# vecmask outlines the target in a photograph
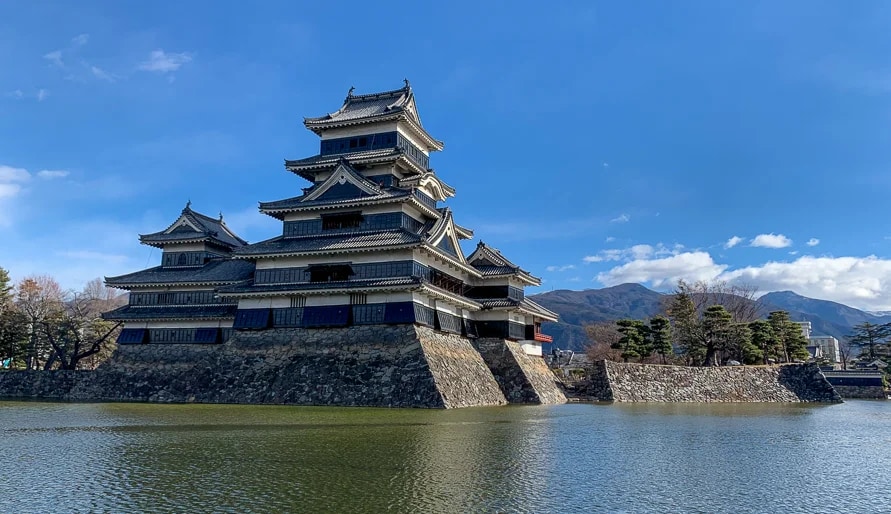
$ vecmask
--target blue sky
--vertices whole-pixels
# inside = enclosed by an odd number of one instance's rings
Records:
[[[281,225],[256,211],[257,203],[298,195],[307,182],[283,170],[283,159],[307,157],[318,151],[318,138],[302,126],[302,118],[337,110],[351,85],[360,93],[401,87],[403,77],[411,80],[425,127],[447,145],[430,163],[459,193],[450,202],[459,223],[545,281],[540,290],[594,288],[632,281],[665,291],[679,278],[745,281],[765,291],[786,289],[871,310],[891,310],[891,233],[888,198],[891,193],[891,4],[880,2],[533,2],[458,2],[382,4],[327,2],[84,2],[9,2],[0,4],[0,262],[17,279],[36,273],[54,274],[65,287],[78,288],[91,278],[131,271],[159,263],[159,252],[138,244],[137,235],[166,228],[189,199],[195,209],[213,216],[222,211],[229,225],[250,242],[275,236]]]

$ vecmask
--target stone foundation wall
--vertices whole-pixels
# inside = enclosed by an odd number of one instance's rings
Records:
[[[512,403],[560,404],[566,402],[566,398],[558,386],[556,378],[542,358],[526,354],[517,342],[502,339],[482,338],[474,341],[474,345],[497,381],[505,397]]]
[[[841,402],[841,398],[814,364],[774,366],[694,367],[652,365],[600,361],[594,363],[589,377],[583,387],[578,387],[579,395],[584,398],[621,402]]]
[[[72,372],[0,372],[0,397],[57,399],[69,401],[121,401],[239,403],[447,408],[506,404],[507,400],[486,364],[468,339],[411,325],[317,329],[274,329],[256,332],[239,332],[229,341],[221,345],[168,344],[119,346],[110,360],[94,371]]]
[[[859,399],[887,399],[887,394],[882,386],[846,386],[836,385],[834,388],[842,398]]]

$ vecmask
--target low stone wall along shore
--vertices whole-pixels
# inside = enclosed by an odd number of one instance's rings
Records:
[[[587,376],[574,386],[575,396],[584,399],[623,402],[842,402],[841,398],[814,364],[803,364],[772,366],[693,367],[623,363],[599,361],[593,364]]]

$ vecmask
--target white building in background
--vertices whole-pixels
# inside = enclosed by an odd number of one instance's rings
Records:
[[[801,327],[803,336],[807,339],[810,339],[812,330],[811,322],[807,321],[792,322],[797,324]]]
[[[809,337],[809,344],[813,346],[817,346],[821,349],[823,356],[836,363],[841,362],[839,342],[835,337],[829,336],[821,335],[819,336],[813,336]]]

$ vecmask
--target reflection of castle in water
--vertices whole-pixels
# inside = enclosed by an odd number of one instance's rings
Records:
[[[205,345],[228,342],[240,332],[288,331],[299,335],[303,330],[362,328],[375,337],[374,327],[412,325],[462,341],[494,339],[518,346],[525,355],[513,359],[540,359],[542,343],[551,339],[540,332],[542,321],[556,321],[558,316],[525,297],[524,287],[540,285],[540,280],[507,259],[497,249],[480,242],[468,257],[461,251],[460,240],[473,238],[473,231],[456,223],[452,211],[442,204],[456,192],[429,167],[430,154],[444,147],[423,128],[408,80],[402,89],[356,96],[351,88],[341,108],[329,115],[305,119],[303,124],[321,138],[319,153],[311,157],[286,161],[286,169],[312,183],[297,196],[259,204],[261,212],[282,221],[282,233],[271,239],[249,245],[226,226],[224,220],[203,215],[187,204],[178,218],[163,231],[140,236],[141,243],[162,249],[161,266],[105,279],[108,285],[130,291],[129,304],[104,316],[125,323],[118,341],[119,345],[190,344]]]

